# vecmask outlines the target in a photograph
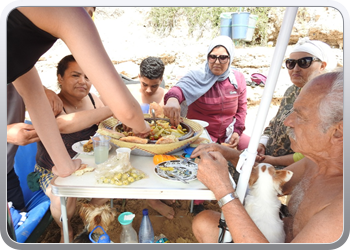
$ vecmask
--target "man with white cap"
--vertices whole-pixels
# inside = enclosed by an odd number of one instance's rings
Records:
[[[330,46],[323,42],[316,40],[311,40],[308,37],[300,38],[298,42],[294,47],[289,58],[285,61],[291,81],[294,84],[288,88],[285,93],[278,111],[275,117],[270,122],[268,127],[266,127],[260,141],[258,148],[257,162],[269,163],[280,168],[287,166],[299,160],[304,157],[299,153],[294,153],[290,146],[290,140],[287,133],[287,127],[283,125],[285,119],[293,110],[293,104],[302,89],[308,81],[319,75],[332,70],[336,67],[337,63],[335,56],[330,47]]]

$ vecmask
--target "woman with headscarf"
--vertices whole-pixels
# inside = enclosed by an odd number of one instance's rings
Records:
[[[214,38],[208,48],[206,63],[197,69],[191,70],[184,76],[180,80],[177,84],[168,91],[164,98],[164,115],[170,118],[171,124],[176,125],[180,122],[181,103],[185,101],[188,105],[187,118],[192,119],[204,120],[210,124],[207,128],[213,142],[224,143],[228,143],[233,148],[237,146],[239,150],[248,147],[244,139],[240,138],[245,128],[245,121],[247,109],[246,88],[246,83],[243,74],[236,70],[230,67],[234,57],[234,45],[231,38],[224,36],[219,36]]]
[[[300,39],[293,49],[285,63],[293,85],[288,88],[285,93],[278,111],[275,117],[270,122],[268,127],[266,127],[260,141],[258,148],[258,152],[257,161],[262,162],[269,163],[280,168],[287,166],[303,158],[303,155],[296,153],[291,149],[289,135],[286,127],[283,123],[286,118],[293,110],[293,105],[302,88],[308,81],[317,76],[333,69],[337,66],[337,61],[329,45],[323,42],[316,40],[311,40],[307,37]]]

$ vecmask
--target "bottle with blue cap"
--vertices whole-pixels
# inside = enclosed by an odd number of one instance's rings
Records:
[[[140,227],[139,232],[139,243],[153,243],[154,241],[154,233],[152,225],[150,219],[148,215],[148,209],[143,209],[143,216]]]
[[[125,212],[121,214],[120,214],[118,218],[118,220],[122,226],[122,231],[120,235],[120,243],[138,243],[138,241],[137,234],[135,230],[132,226],[132,222],[135,216],[136,215],[130,212]]]

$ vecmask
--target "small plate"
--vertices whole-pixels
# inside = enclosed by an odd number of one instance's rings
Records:
[[[77,142],[72,145],[72,149],[76,152],[81,154],[90,155],[94,155],[94,151],[88,152],[84,152],[83,147],[84,144],[88,142],[88,140],[85,140]],[[111,149],[111,145],[109,145],[109,150]]]
[[[205,121],[201,120],[191,119],[191,121],[199,123],[203,128],[207,128],[205,127],[209,126],[209,123]]]
[[[184,165],[180,163],[182,161],[180,160],[169,160],[171,161],[166,161],[161,163],[157,165],[156,166],[154,170],[157,176],[163,179],[176,182],[182,182],[175,177],[176,176],[186,181],[192,181],[197,179],[196,174],[197,176],[197,171],[198,167],[196,163],[190,161]],[[161,167],[172,167],[175,169],[173,170],[162,170]]]

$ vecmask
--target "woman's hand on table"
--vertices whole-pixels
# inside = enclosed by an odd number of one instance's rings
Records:
[[[55,166],[53,166],[52,170],[53,174],[63,178],[66,177],[70,176],[73,173],[80,168],[82,162],[81,159],[74,159],[68,164],[67,164],[65,168],[58,168]]]
[[[197,177],[199,181],[200,181],[208,188],[212,191],[217,199],[219,199],[229,193],[234,192],[234,190],[228,175],[229,175],[228,168],[227,160],[218,152],[209,152],[201,151],[200,158],[198,165]]]
[[[175,98],[169,98],[166,105],[163,107],[163,111],[164,115],[170,119],[170,124],[177,127],[180,122],[180,118],[181,108],[179,101]]]

